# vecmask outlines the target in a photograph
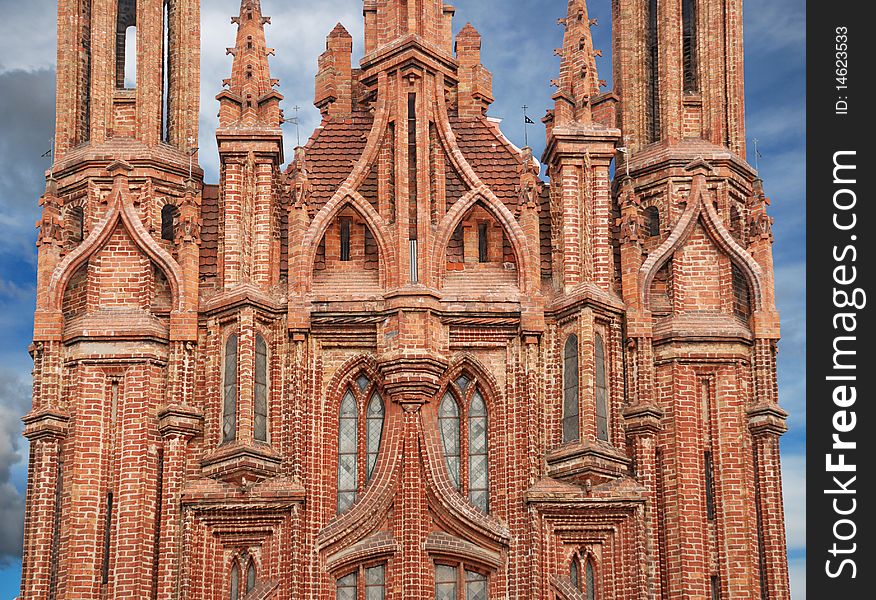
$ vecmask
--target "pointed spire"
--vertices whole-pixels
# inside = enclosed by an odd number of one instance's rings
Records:
[[[590,99],[599,93],[599,82],[595,57],[601,54],[593,49],[591,26],[596,21],[591,21],[588,16],[586,0],[570,0],[567,19],[562,19],[558,22],[565,26],[565,33],[563,47],[555,52],[561,57],[560,78],[554,82],[558,89],[554,96],[555,104],[554,125],[560,126],[572,121],[586,124],[591,122]]]
[[[240,15],[232,18],[232,23],[239,25],[235,48],[227,48],[227,53],[234,56],[231,78],[223,81],[228,88],[216,97],[221,102],[220,117],[220,127],[238,126],[251,127],[264,126],[274,128],[280,127],[282,115],[278,104],[284,97],[273,89],[280,81],[271,78],[268,57],[274,54],[274,50],[267,47],[264,26],[270,23],[270,18],[262,15],[260,0],[241,0]]]

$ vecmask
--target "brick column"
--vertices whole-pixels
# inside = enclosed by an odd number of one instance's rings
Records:
[[[163,454],[162,465],[163,481],[161,490],[162,498],[160,509],[160,528],[161,550],[159,554],[156,600],[174,600],[179,583],[178,576],[181,561],[182,533],[181,492],[185,479],[188,444],[191,439],[201,433],[203,426],[203,417],[197,410],[187,406],[173,405],[162,409],[158,416],[158,427],[163,439]]]
[[[629,447],[631,448],[635,467],[635,478],[646,488],[648,500],[645,515],[647,554],[649,558],[646,573],[648,581],[648,597],[657,600],[661,599],[660,562],[660,548],[659,539],[657,473],[658,466],[656,457],[657,437],[661,429],[662,410],[652,405],[629,406],[624,412]]]
[[[61,479],[61,450],[68,431],[69,416],[58,410],[46,410],[36,413],[31,413],[23,418],[25,425],[24,435],[30,442],[30,452],[26,508],[24,548],[22,571],[21,596],[30,600],[51,600],[57,597],[57,564],[60,539],[60,533],[58,517]]]
[[[779,445],[780,436],[788,429],[785,423],[788,414],[777,406],[759,406],[748,410],[749,428],[753,437],[753,442],[757,512],[758,543],[760,584],[767,589],[760,596],[774,600],[790,600],[789,577],[787,567],[787,555]]]

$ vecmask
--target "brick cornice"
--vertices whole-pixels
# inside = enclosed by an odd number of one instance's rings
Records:
[[[23,434],[29,441],[33,442],[44,439],[55,440],[62,439],[66,437],[69,431],[69,423],[71,419],[70,415],[58,408],[48,408],[37,411],[33,411],[21,419],[25,425]]]

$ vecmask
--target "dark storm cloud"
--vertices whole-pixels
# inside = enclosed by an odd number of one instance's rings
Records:
[[[37,201],[45,188],[44,172],[50,165],[48,158],[41,157],[51,146],[54,117],[54,71],[45,69],[31,72],[15,71],[0,73],[0,156],[0,222],[0,260],[31,261],[35,260],[35,231],[34,224],[39,215]]]
[[[7,563],[10,559],[20,557],[22,545],[23,532],[24,498],[12,482],[12,467],[23,460],[22,449],[24,442],[21,436],[20,416],[28,410],[30,403],[31,391],[19,375],[5,370],[0,370],[0,566]]]

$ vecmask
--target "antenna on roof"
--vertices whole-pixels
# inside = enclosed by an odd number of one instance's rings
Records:
[[[297,146],[301,147],[300,132],[300,119],[298,114],[302,107],[295,105],[292,109],[296,112],[296,116],[283,120],[284,123],[291,123],[295,124],[296,128]]]

